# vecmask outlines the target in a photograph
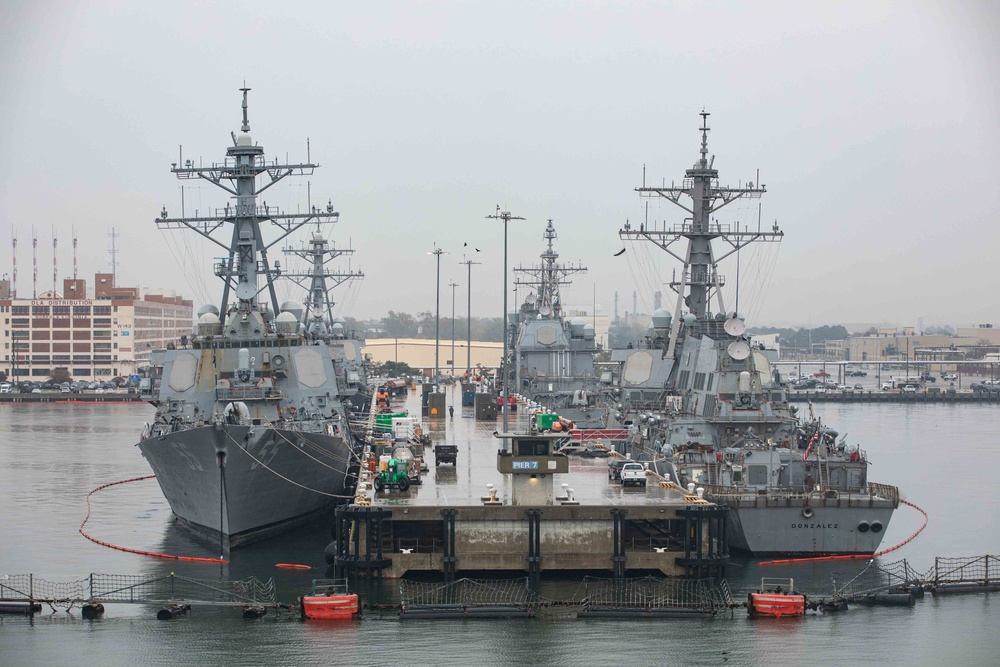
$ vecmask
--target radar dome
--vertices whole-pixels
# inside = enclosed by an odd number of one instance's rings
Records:
[[[595,339],[595,329],[593,325],[589,323],[586,323],[583,329],[583,335],[584,339],[589,340]]]
[[[205,312],[198,317],[197,330],[199,336],[210,336],[221,335],[222,331],[222,324],[217,314],[210,312]]]
[[[240,132],[237,138],[237,146],[253,146],[251,135],[247,132]]]
[[[669,328],[672,318],[671,314],[665,309],[661,308],[654,311],[652,315],[652,324],[654,328],[661,329]]]
[[[586,322],[581,318],[576,317],[570,320],[570,329],[572,337],[583,337],[584,327],[586,326]]]
[[[289,335],[295,334],[299,327],[299,322],[296,316],[291,312],[287,310],[283,310],[274,320],[274,325],[275,329],[278,334]]]
[[[215,305],[211,304],[206,304],[201,306],[197,312],[197,315],[199,318],[203,315],[207,313],[211,313],[218,316],[220,311]]]
[[[305,310],[305,308],[302,303],[294,300],[282,302],[280,309],[281,313],[290,313],[294,317],[296,321],[301,321]]]
[[[696,315],[689,313],[684,316],[683,320],[685,325],[690,326],[694,324],[697,320]]]

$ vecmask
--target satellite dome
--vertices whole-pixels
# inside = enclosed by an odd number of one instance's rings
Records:
[[[253,144],[251,136],[248,132],[240,132],[237,138],[237,146],[252,146]]]
[[[696,315],[689,313],[684,316],[683,320],[685,325],[690,326],[694,324],[697,320]]]
[[[282,303],[280,309],[282,313],[286,312],[292,314],[296,321],[301,321],[305,310],[305,308],[302,303],[294,300],[290,300]]]
[[[209,336],[220,335],[222,332],[222,324],[217,314],[210,312],[205,312],[198,317],[197,324],[197,333],[201,336]]]
[[[197,312],[197,316],[199,317],[207,313],[211,313],[218,316],[220,311],[215,305],[211,304],[206,304],[201,306]]]
[[[289,335],[295,334],[299,326],[298,318],[291,311],[283,310],[274,320],[274,324],[275,330],[278,334]]]
[[[588,340],[592,340],[596,337],[595,330],[593,325],[589,323],[586,323],[583,329],[583,337]]]
[[[665,309],[661,308],[656,310],[652,313],[652,324],[654,328],[661,329],[665,329],[669,328],[672,318],[671,314]]]

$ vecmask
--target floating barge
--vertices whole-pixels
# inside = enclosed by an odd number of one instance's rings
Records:
[[[650,574],[721,580],[729,561],[725,509],[649,471],[647,486],[627,489],[608,479],[608,460],[567,456],[557,450],[567,436],[534,432],[530,427],[533,418],[521,410],[512,433],[495,433],[495,424],[457,417],[444,429],[429,432],[434,442],[458,446],[457,466],[433,466],[421,486],[375,492],[373,475],[364,472],[354,502],[337,508],[333,542],[326,551],[338,578],[355,575],[394,578],[420,573],[438,573],[447,581],[473,574],[538,577],[545,573],[590,573],[620,577]]]

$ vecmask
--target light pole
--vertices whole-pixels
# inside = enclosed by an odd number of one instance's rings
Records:
[[[468,266],[468,279],[467,283],[468,287],[468,304],[467,327],[467,364],[466,373],[471,376],[471,268],[473,264],[480,264],[480,262],[476,262],[466,258],[462,263]]]
[[[496,214],[485,216],[489,219],[498,219],[503,221],[504,225],[503,297],[503,356],[501,364],[501,374],[503,390],[502,395],[503,430],[505,434],[508,429],[508,365],[508,340],[507,285],[508,224],[510,220],[525,220],[525,218],[513,215],[508,211],[501,212],[498,205]],[[507,445],[507,439],[503,440],[503,448],[506,453]]]
[[[440,280],[440,256],[445,253],[441,248],[437,247],[435,242],[434,249],[426,254],[436,255],[436,285],[435,289],[436,293],[435,330],[435,365],[433,382],[436,386],[438,382],[439,366],[439,324],[440,292],[439,288]]]
[[[452,289],[452,316],[451,320],[452,326],[451,339],[452,343],[451,350],[451,378],[454,379],[455,373],[455,288],[460,285],[452,281],[448,284]]]

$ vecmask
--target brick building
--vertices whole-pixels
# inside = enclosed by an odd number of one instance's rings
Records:
[[[23,299],[11,294],[9,282],[0,281],[0,348],[0,371],[5,371],[12,379],[42,381],[52,376],[57,368],[65,368],[73,380],[108,380],[114,377],[127,376],[148,365],[149,352],[190,334],[193,318],[192,301],[148,290],[144,297],[136,287],[116,287],[113,274],[99,273],[95,275],[93,293],[89,295],[85,279],[67,279],[63,281],[63,295],[48,291],[33,299]]]

